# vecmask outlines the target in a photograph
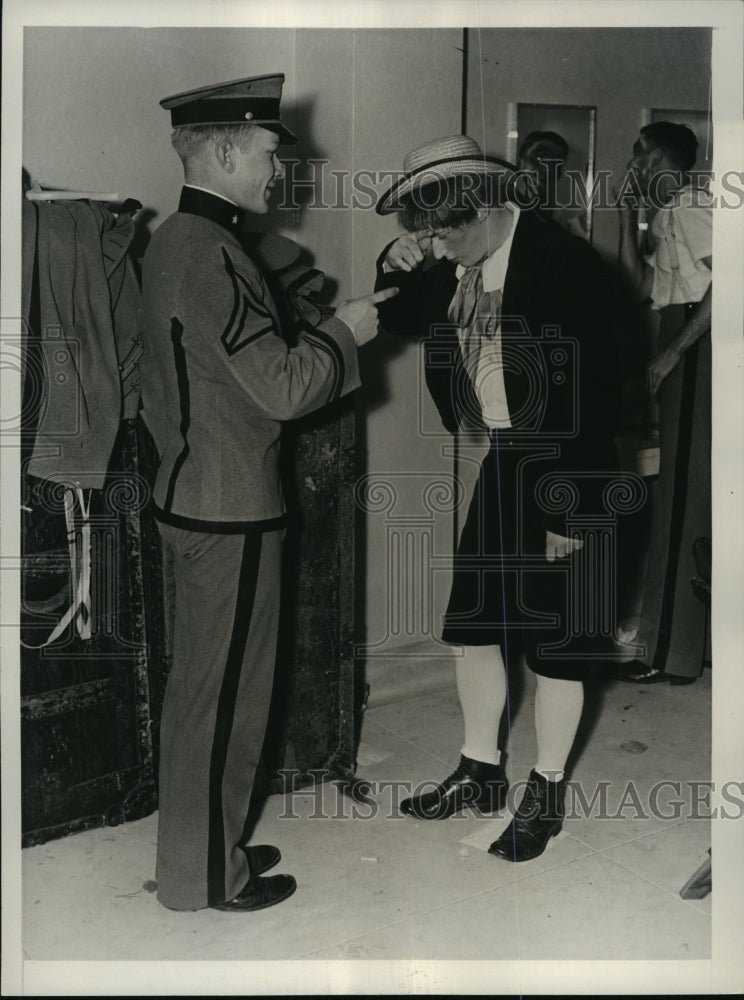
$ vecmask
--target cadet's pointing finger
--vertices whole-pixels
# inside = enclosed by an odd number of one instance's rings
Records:
[[[376,305],[384,301],[393,297],[399,293],[399,287],[391,287],[374,293],[369,296],[369,300],[372,305]]]

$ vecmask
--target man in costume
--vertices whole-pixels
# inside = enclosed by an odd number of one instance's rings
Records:
[[[399,213],[405,233],[384,250],[378,262],[378,288],[399,287],[399,295],[380,309],[381,323],[388,332],[414,336],[424,342],[426,381],[446,429],[455,435],[464,424],[485,429],[490,440],[455,556],[453,582],[441,636],[456,649],[456,680],[464,722],[464,741],[457,770],[430,791],[402,801],[403,811],[423,819],[447,818],[468,804],[487,812],[500,809],[506,800],[507,780],[498,742],[499,720],[509,700],[509,669],[520,654],[537,676],[535,711],[538,752],[514,818],[489,851],[512,862],[536,858],[561,827],[564,815],[565,769],[583,708],[583,682],[607,653],[612,626],[607,587],[612,561],[599,558],[595,529],[609,520],[605,497],[615,466],[613,431],[613,362],[608,356],[610,293],[602,261],[592,247],[540,213],[517,208],[510,165],[485,157],[475,141],[464,135],[432,140],[405,157],[403,178],[378,201],[379,214]]]
[[[284,174],[276,153],[280,143],[297,141],[280,118],[281,73],[196,89],[160,101],[171,114],[173,144],[183,163],[185,179],[178,210],[154,233],[143,264],[145,355],[142,364],[143,413],[161,457],[153,498],[162,538],[172,551],[176,586],[173,661],[164,701],[161,730],[157,875],[159,900],[169,908],[250,911],[279,903],[297,888],[291,875],[261,876],[281,859],[272,845],[248,846],[244,829],[263,740],[272,687],[279,612],[280,555],[286,513],[278,468],[282,422],[307,414],[353,390],[359,383],[357,349],[377,334],[377,295],[340,304],[336,311],[300,306],[302,326],[293,346],[286,342],[278,309],[261,271],[238,240],[247,213],[266,214],[274,185]]]

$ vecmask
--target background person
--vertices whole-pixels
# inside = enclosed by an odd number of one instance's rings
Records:
[[[618,185],[619,266],[640,303],[649,301],[659,314],[658,351],[647,367],[647,387],[658,408],[659,471],[653,512],[640,629],[636,640],[646,646],[646,656],[625,667],[625,678],[635,683],[691,683],[701,674],[706,654],[708,611],[693,593],[691,582],[698,574],[693,548],[698,540],[711,538],[711,375],[712,199],[706,191],[692,185],[689,173],[697,157],[697,138],[688,126],[670,122],[656,122],[643,127],[635,143],[625,179]],[[638,245],[638,219],[642,209],[650,218],[648,255]]]
[[[585,239],[588,238],[583,210],[558,203],[558,183],[562,175],[569,152],[569,145],[561,135],[553,131],[534,131],[527,134],[518,149],[518,165],[521,189],[528,205],[531,198],[536,199],[537,207],[546,217],[551,219],[573,234]]]

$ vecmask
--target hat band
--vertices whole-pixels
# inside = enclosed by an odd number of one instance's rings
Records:
[[[410,179],[428,170],[435,172],[435,168],[442,165],[463,162],[461,163],[470,162],[474,160],[483,161],[484,165],[488,164],[504,166],[482,154],[480,156],[463,154],[458,156],[431,161],[420,167],[404,172],[404,179]],[[474,172],[471,168],[468,173]]]
[[[187,104],[171,109],[171,123],[173,127],[185,125],[214,123],[235,124],[243,122],[249,124],[255,119],[256,125],[263,121],[278,121],[280,117],[280,101],[275,99],[247,98],[243,96],[238,98],[213,98]]]

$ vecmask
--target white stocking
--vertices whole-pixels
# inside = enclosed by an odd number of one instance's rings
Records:
[[[463,648],[465,655],[456,661],[457,690],[464,718],[465,740],[461,751],[462,755],[481,762],[495,764],[501,760],[498,745],[498,729],[506,698],[505,670],[500,647],[496,645],[484,646],[468,646]]]
[[[538,675],[535,702],[535,722],[537,738],[538,754],[535,770],[551,780],[560,780],[563,776],[566,761],[574,741],[583,708],[584,691],[582,681],[556,679]]]

